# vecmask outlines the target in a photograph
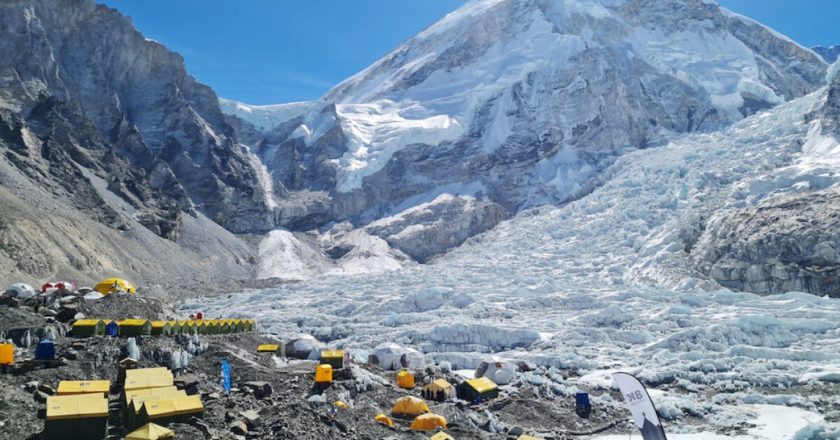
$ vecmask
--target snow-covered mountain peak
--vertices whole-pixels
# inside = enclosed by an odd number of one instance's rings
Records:
[[[281,225],[293,230],[347,220],[360,227],[392,214],[409,200],[423,200],[467,186],[481,188],[474,203],[448,203],[469,220],[459,237],[492,227],[493,222],[532,206],[565,202],[585,195],[599,184],[599,174],[625,152],[662,145],[675,134],[721,129],[746,116],[809,93],[824,85],[827,64],[818,55],[760,24],[701,0],[487,0],[470,2],[408,40],[368,68],[340,83],[316,103],[263,107],[236,105],[228,111],[254,123],[265,133],[251,148],[265,162],[286,210],[280,215]],[[438,253],[462,243],[460,239],[439,246]],[[396,245],[399,232],[388,230],[389,244]],[[435,253],[424,250],[423,259]]]

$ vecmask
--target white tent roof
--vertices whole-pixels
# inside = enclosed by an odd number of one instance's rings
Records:
[[[475,378],[485,377],[491,380],[498,385],[503,385],[508,384],[513,381],[516,375],[516,367],[512,363],[496,360],[491,360],[487,361],[482,361],[477,368],[475,372]]]
[[[15,283],[10,286],[5,290],[8,292],[13,292],[15,297],[24,299],[32,297],[36,294],[35,290],[29,285],[24,283]]]
[[[394,343],[387,342],[378,345],[371,354],[378,363],[381,368],[388,370],[397,370],[403,368],[416,368],[424,366],[426,364],[424,356],[418,351],[410,348],[404,347]]]

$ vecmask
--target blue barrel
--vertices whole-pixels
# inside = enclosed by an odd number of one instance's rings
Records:
[[[35,356],[37,360],[51,360],[55,359],[55,346],[52,340],[43,340],[36,346]]]
[[[577,393],[576,394],[576,406],[588,407],[591,406],[588,393],[584,392],[579,392]]]

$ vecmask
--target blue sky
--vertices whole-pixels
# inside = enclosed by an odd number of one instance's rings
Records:
[[[132,17],[136,27],[149,38],[157,40],[184,56],[189,72],[202,82],[211,86],[220,96],[254,104],[269,104],[314,99],[345,78],[366,67],[405,40],[462,4],[464,0],[242,0],[236,1],[174,0],[98,0]],[[840,0],[720,0],[722,5],[769,25],[807,46],[840,44]]]

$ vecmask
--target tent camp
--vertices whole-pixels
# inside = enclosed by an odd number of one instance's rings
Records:
[[[94,290],[104,295],[107,295],[117,293],[128,293],[135,294],[137,289],[129,282],[121,278],[108,278],[101,281],[94,286]]]
[[[403,397],[396,400],[391,412],[396,415],[400,415],[415,416],[429,412],[429,408],[425,401],[415,397],[409,396]]]
[[[126,320],[117,321],[120,336],[132,336],[151,335],[151,325],[150,321],[142,319],[124,319]]]
[[[321,343],[311,335],[302,334],[287,341],[283,346],[285,356],[298,359],[305,359],[318,360],[320,357],[320,351]]]
[[[516,368],[514,364],[508,362],[498,361],[484,361],[480,363],[475,372],[474,378],[486,377],[497,384],[505,385],[512,382],[516,375]]]
[[[192,417],[202,417],[204,412],[204,407],[199,395],[191,395],[191,396],[167,398],[156,400],[148,400],[144,402],[142,407],[138,416],[138,425],[141,425],[152,422],[166,427],[169,423],[185,423]]]
[[[431,413],[427,413],[419,416],[415,418],[411,425],[411,430],[417,430],[430,431],[439,428],[445,429],[447,426],[446,420],[443,416]]]
[[[175,432],[169,429],[153,423],[149,423],[129,434],[125,438],[125,440],[169,440],[175,438]]]
[[[465,381],[458,385],[457,390],[457,396],[461,399],[471,402],[479,402],[498,397],[499,391],[498,387],[492,380],[482,377]]]
[[[368,357],[368,363],[375,365],[386,370],[398,370],[404,368],[420,368],[424,367],[426,363],[422,354],[416,350],[401,346],[394,343],[387,342],[378,345]]]
[[[105,335],[105,324],[102,320],[96,319],[84,319],[73,322],[71,333],[73,336],[86,337],[101,335]]]
[[[438,379],[422,387],[421,395],[426,399],[441,402],[452,399],[455,395],[455,387],[447,381],[443,379]]]
[[[33,297],[36,293],[34,289],[30,285],[23,283],[16,283],[8,287],[5,292],[7,296],[15,297],[21,299],[25,299]]]
[[[91,394],[102,394],[104,398],[108,396],[111,384],[109,380],[95,380],[91,381],[60,381],[57,390],[57,395],[61,396],[66,395]]]
[[[81,395],[58,396],[47,397],[45,427],[40,437],[45,440],[63,440],[68,438],[68,433],[72,433],[72,438],[82,440],[101,440],[106,436],[108,413],[108,400],[99,394],[79,394]]]

